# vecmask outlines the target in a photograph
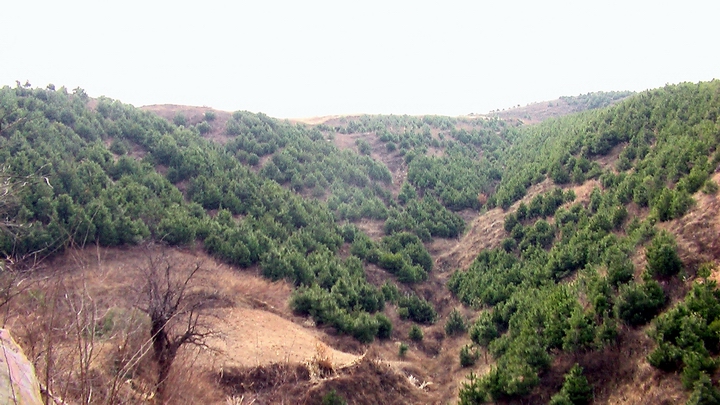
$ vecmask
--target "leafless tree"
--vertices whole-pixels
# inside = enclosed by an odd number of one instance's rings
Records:
[[[150,317],[153,359],[157,366],[156,397],[161,404],[166,400],[166,383],[179,349],[185,345],[205,346],[205,341],[212,333],[201,321],[203,308],[208,302],[203,293],[197,292],[200,287],[200,274],[203,270],[200,262],[185,264],[171,258],[165,251],[161,253],[148,252],[146,265],[140,269],[140,274],[143,279],[138,308]]]

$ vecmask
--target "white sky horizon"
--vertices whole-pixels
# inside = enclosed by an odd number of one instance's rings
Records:
[[[720,1],[686,1],[681,3],[638,1],[505,1],[448,1],[436,4],[405,1],[367,1],[360,3],[329,1],[202,2],[192,6],[181,2],[130,0],[119,4],[72,0],[64,2],[30,0],[4,5],[4,16],[0,16],[0,45],[4,59],[0,66],[0,85],[15,86],[15,79],[41,88],[50,83],[70,89],[81,87],[92,97],[106,96],[132,105],[171,104],[202,106],[229,111],[246,110],[280,118],[359,114],[466,115],[599,91],[641,91],[681,82],[708,81],[720,77],[720,54],[717,50],[716,18],[720,13]]]

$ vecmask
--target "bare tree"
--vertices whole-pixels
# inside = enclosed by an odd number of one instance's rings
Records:
[[[143,278],[139,308],[150,317],[153,359],[157,366],[156,397],[161,404],[166,400],[166,383],[179,349],[184,345],[205,346],[205,340],[213,333],[200,322],[203,307],[208,303],[203,294],[198,293],[199,284],[199,275],[202,271],[202,263],[183,264],[173,259],[164,251],[160,254],[149,252],[146,265],[139,270]]]

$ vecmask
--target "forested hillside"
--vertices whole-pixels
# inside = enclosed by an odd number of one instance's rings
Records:
[[[720,104],[720,82],[684,84],[641,93],[609,109],[591,111],[524,128],[506,156],[507,165],[496,193],[488,201],[488,206],[500,206],[507,211],[504,226],[509,236],[494,250],[481,252],[470,268],[456,271],[447,287],[464,303],[482,311],[469,332],[474,344],[487,349],[498,362],[487,375],[472,377],[459,393],[463,403],[542,395],[535,400],[547,400],[536,387],[552,371],[555,357],[570,356],[592,366],[592,354],[606,357],[608,350],[621,350],[633,331],[651,323],[649,333],[660,345],[647,357],[650,364],[663,370],[681,370],[683,386],[692,391],[690,403],[702,403],[719,395],[709,382],[716,368],[717,343],[712,308],[718,304],[715,282],[707,278],[717,263],[717,251],[680,260],[674,236],[663,228],[664,222],[683,217],[703,194],[716,196],[718,186],[711,178],[720,163],[720,155],[716,151],[720,136],[717,114]],[[594,368],[586,379],[580,366],[570,369],[559,392],[552,396],[551,403],[589,403],[594,395],[587,381],[602,381],[612,370]],[[523,197],[530,186],[548,179],[559,188],[510,208],[512,204]],[[576,202],[570,187],[592,180],[598,180],[586,203]],[[673,297],[682,297],[689,290],[685,304],[676,307]],[[669,306],[674,308],[669,314],[654,319]]]
[[[638,378],[638,367],[648,365],[654,379],[676,384],[681,400],[700,404],[720,397],[716,379],[720,349],[720,298],[715,281],[720,250],[707,235],[720,227],[713,218],[718,190],[720,82],[676,85],[632,95],[627,92],[595,93],[561,100],[580,112],[528,126],[515,119],[496,117],[384,116],[338,117],[313,126],[242,111],[225,114],[222,127],[212,110],[190,123],[179,113],[169,120],[108,98],[91,99],[82,89],[0,88],[0,163],[4,185],[0,247],[4,272],[19,272],[68,252],[93,246],[135,248],[150,243],[201,250],[238,271],[257,271],[270,281],[287,281],[294,289],[287,303],[295,316],[309,319],[333,336],[347,336],[368,347],[424,368],[442,370],[438,359],[453,358],[452,370],[439,388],[419,388],[423,399],[413,401],[476,403],[605,403],[623,390],[624,379]],[[502,217],[503,238],[490,240],[469,267],[438,271],[434,256],[450,246],[465,250],[462,237],[477,220]],[[707,232],[701,236],[681,229],[692,222]],[[411,340],[424,357],[405,358]],[[612,372],[623,359],[629,362],[616,376]],[[3,297],[15,297],[12,285],[2,291]],[[668,392],[654,391],[646,394],[660,400]]]

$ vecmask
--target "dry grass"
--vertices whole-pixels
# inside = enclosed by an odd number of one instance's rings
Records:
[[[72,402],[109,403],[154,403],[154,363],[150,360],[149,319],[137,307],[139,270],[146,260],[146,252],[137,248],[72,250],[48,262],[36,271],[30,287],[10,303],[4,320],[37,368],[41,383],[55,396]],[[226,397],[217,379],[220,370],[242,367],[267,367],[272,364],[300,364],[314,357],[322,372],[353,362],[358,356],[336,350],[325,344],[335,340],[292,314],[286,304],[293,288],[285,282],[272,283],[260,277],[255,270],[239,271],[218,263],[202,252],[154,247],[153,253],[163,252],[178,263],[201,263],[204,270],[192,295],[211,298],[212,304],[205,306],[205,326],[216,333],[206,341],[208,348],[182,349],[173,367],[168,384],[172,397],[167,399],[172,404],[225,403]]]

